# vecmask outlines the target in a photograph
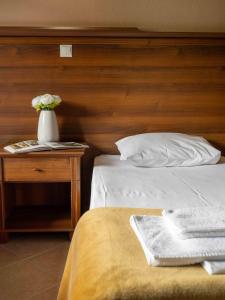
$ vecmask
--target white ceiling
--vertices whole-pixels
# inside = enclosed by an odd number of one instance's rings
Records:
[[[152,31],[219,31],[225,32],[225,0],[78,0],[0,0],[0,25],[13,26],[100,26],[137,27]]]

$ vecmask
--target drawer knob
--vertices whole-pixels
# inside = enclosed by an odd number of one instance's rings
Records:
[[[33,168],[32,170],[36,172],[43,172],[43,170],[39,168]]]

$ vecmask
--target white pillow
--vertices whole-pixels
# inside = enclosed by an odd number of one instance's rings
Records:
[[[177,133],[146,133],[123,138],[116,142],[118,149],[121,154],[121,160],[129,160],[134,166],[146,167],[185,166],[193,166],[209,164],[215,164],[220,160],[221,152],[209,144],[203,137],[193,136]]]

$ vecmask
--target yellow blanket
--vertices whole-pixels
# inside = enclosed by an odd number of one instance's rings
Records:
[[[160,210],[122,208],[99,208],[87,212],[79,221],[72,240],[58,296],[58,300],[147,300],[161,300],[165,299],[170,300],[202,299],[203,300],[214,299],[225,300],[225,275],[217,275],[211,276],[199,265],[184,267],[151,267],[147,264],[146,259],[137,239],[129,224],[129,217],[133,214],[145,214],[160,215]]]

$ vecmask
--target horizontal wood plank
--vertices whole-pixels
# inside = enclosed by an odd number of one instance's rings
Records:
[[[103,67],[108,66],[115,66],[120,67],[122,66],[131,67],[191,67],[195,66],[202,67],[220,67],[225,65],[225,46],[212,45],[210,46],[203,46],[199,45],[195,46],[162,46],[158,47],[149,45],[149,48],[142,48],[138,49],[132,48],[121,48],[114,45],[73,45],[74,54],[72,58],[63,58],[59,57],[59,45],[32,45],[28,46],[24,45],[18,45],[14,46],[10,45],[0,45],[0,67],[31,66],[39,67],[48,65],[48,67],[55,66],[83,66],[87,67],[94,66],[99,66]]]
[[[161,37],[168,38],[196,38],[200,39],[207,38],[220,38],[225,37],[225,34],[220,32],[156,32],[147,31],[134,27],[53,27],[55,26],[48,27],[16,26],[18,27],[8,26],[0,26],[0,36],[4,36],[8,37],[12,36],[13,38],[18,37],[58,37],[56,36],[65,37],[95,37],[93,38],[102,37],[110,38],[117,37],[121,37],[125,38],[129,37],[133,38],[138,37],[148,37],[161,38]]]
[[[86,85],[93,84],[110,86],[110,84],[127,85],[133,85],[137,86],[140,82],[141,85],[160,85],[163,79],[164,85],[180,85],[184,84],[203,85],[217,85],[221,84],[225,85],[225,65],[224,68],[220,67],[216,68],[165,68],[144,68],[101,67],[86,68],[72,67],[55,67],[51,68],[37,67],[23,68],[21,67],[15,68],[12,73],[12,68],[8,67],[0,69],[0,85],[5,85],[7,80],[8,84],[15,86],[20,84],[35,85],[39,85],[43,84],[43,76],[45,79],[45,84],[50,84],[54,81],[59,87],[66,85],[67,86],[80,85],[78,84]]]

